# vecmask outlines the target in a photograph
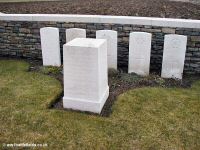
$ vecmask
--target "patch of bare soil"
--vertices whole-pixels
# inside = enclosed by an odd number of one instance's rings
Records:
[[[137,88],[148,87],[158,87],[169,88],[173,87],[186,88],[190,88],[194,80],[200,79],[200,76],[185,76],[183,80],[168,79],[164,79],[157,75],[155,75],[153,74],[147,77],[142,77],[135,74],[130,74],[119,72],[113,71],[109,71],[109,85],[110,91],[109,96],[104,106],[100,115],[106,117],[108,117],[112,112],[112,106],[117,99],[118,96],[123,93],[129,90]],[[52,103],[52,108],[56,109],[60,109],[68,111],[72,111],[74,110],[65,109],[63,108],[63,104],[62,100],[63,94],[53,105]],[[59,75],[56,77],[63,83],[62,77],[61,79]],[[84,113],[90,114],[92,114],[88,112],[86,112]]]
[[[176,1],[183,2],[187,2],[195,4],[200,4],[200,0],[169,0],[172,1]]]
[[[200,5],[196,5],[191,3],[180,2],[165,0],[83,0],[64,0],[66,1],[42,2],[33,2],[11,3],[0,3],[0,12],[7,13],[21,13],[23,14],[28,13],[33,13],[56,14],[81,14],[102,15],[111,15],[134,16],[157,17],[175,18],[196,19],[200,19]]]

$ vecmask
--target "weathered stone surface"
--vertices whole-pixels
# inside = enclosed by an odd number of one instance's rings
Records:
[[[66,43],[76,38],[86,38],[86,30],[85,29],[75,28],[69,28],[71,29],[66,29]]]
[[[198,42],[200,42],[200,36],[191,36],[191,41]]]
[[[129,26],[125,26],[124,25],[123,30],[127,31],[131,31],[133,28]]]
[[[145,75],[143,76],[149,75],[150,62],[151,46],[151,39],[152,35],[150,33],[140,32],[133,32],[130,34],[129,49],[129,63],[128,72],[131,73],[133,72],[140,75]]]
[[[151,29],[147,28],[142,28],[141,31],[144,32],[156,33],[159,32],[157,33],[161,32],[161,29],[153,29],[149,28]]]
[[[117,69],[117,32],[112,30],[100,30],[96,32],[96,38],[99,39],[106,39],[107,41],[107,48],[108,68],[112,68]]]
[[[72,23],[65,23],[61,25],[63,26],[61,27],[68,28],[74,28],[75,25]]]
[[[21,32],[24,33],[30,33],[30,29],[24,28],[22,28],[18,30]]]
[[[75,28],[81,28],[86,29],[87,28],[87,24],[81,23],[77,23],[76,25],[75,23]]]
[[[167,35],[165,36],[164,49],[163,58],[162,71],[161,76],[165,78],[175,78],[182,79],[183,70],[184,66],[185,56],[187,41],[187,37],[182,35],[174,35],[170,34],[172,35]]]
[[[64,91],[63,104],[64,108],[69,108],[77,110],[94,112],[95,113],[100,113],[104,104],[108,97],[109,93],[108,81],[107,66],[107,45],[106,40],[102,39],[95,39],[77,38],[64,45],[63,55],[64,63]]]
[[[42,53],[43,61],[43,65],[46,66],[59,66],[61,65],[60,52],[59,34],[59,29],[57,28],[50,27],[40,28],[41,41]]]
[[[162,28],[162,32],[164,33],[171,34],[175,34],[175,32],[176,30],[172,28]]]

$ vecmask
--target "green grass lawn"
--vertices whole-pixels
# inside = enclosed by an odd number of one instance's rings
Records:
[[[131,149],[158,150],[162,149],[169,150],[180,150],[184,149],[193,150],[200,150],[200,81],[196,81],[191,89],[166,88],[142,88],[131,90],[119,96],[113,107],[113,112],[110,117],[101,117],[78,112],[49,109],[48,107],[62,91],[60,83],[55,79],[46,75],[27,71],[29,66],[26,62],[10,60],[0,60],[0,142],[2,147],[4,143],[48,143],[47,149],[102,149]]]

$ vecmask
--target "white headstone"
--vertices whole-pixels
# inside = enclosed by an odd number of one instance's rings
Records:
[[[112,68],[117,69],[117,31],[109,30],[98,30],[100,31],[96,31],[96,38],[99,39],[106,39],[107,41],[107,45],[108,53],[107,51],[108,59],[108,68]]]
[[[164,78],[173,78],[182,79],[182,77],[184,66],[185,57],[187,42],[187,36],[171,34],[172,35],[167,35],[165,36],[164,45],[163,57],[162,70],[161,76]]]
[[[49,27],[45,27],[40,29],[41,45],[42,50],[43,64],[45,66],[59,66],[61,65],[60,50],[59,31],[59,29],[57,28]]]
[[[71,29],[66,29],[66,43],[76,38],[86,38],[86,30],[85,29],[75,28],[69,28]]]
[[[106,40],[102,39],[93,39],[81,38],[77,38],[65,44],[63,50],[64,75],[64,91],[63,104],[64,108],[70,108],[75,110],[88,111],[96,113],[100,113],[104,104],[108,98],[109,92],[108,82],[107,61],[107,45]]]
[[[129,49],[129,61],[128,72],[131,73],[136,73],[136,74],[144,76],[149,75],[150,64],[151,46],[151,40],[152,36],[150,33],[140,32],[132,32],[131,34],[130,32]]]

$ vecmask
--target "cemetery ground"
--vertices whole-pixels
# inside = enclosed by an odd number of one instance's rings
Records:
[[[10,59],[0,59],[0,126],[1,130],[0,143],[48,143],[47,149],[61,149],[64,147],[67,149],[159,149],[200,149],[200,106],[199,102],[200,98],[200,77],[184,77],[182,82],[169,79],[165,80],[155,75],[148,77],[142,77],[131,74],[122,73],[111,70],[109,72],[109,84],[111,92],[108,102],[100,117],[99,115],[84,113],[68,110],[63,110],[57,101],[62,94],[62,86],[61,82],[62,78],[61,68],[49,67],[42,67],[40,62],[28,62]]]
[[[79,14],[102,15],[106,15],[129,16],[136,16],[170,18],[175,18],[196,19],[200,19],[200,5],[192,3],[184,2],[180,2],[186,0],[128,0],[84,0],[84,2],[81,0],[69,0],[44,2],[29,2],[30,0],[27,0],[28,2],[12,3],[0,3],[0,12],[7,13],[20,13],[25,14],[29,13],[52,14]],[[200,0],[194,0],[195,2],[200,4]],[[16,2],[21,0],[15,0]],[[188,0],[191,1],[193,0]]]

